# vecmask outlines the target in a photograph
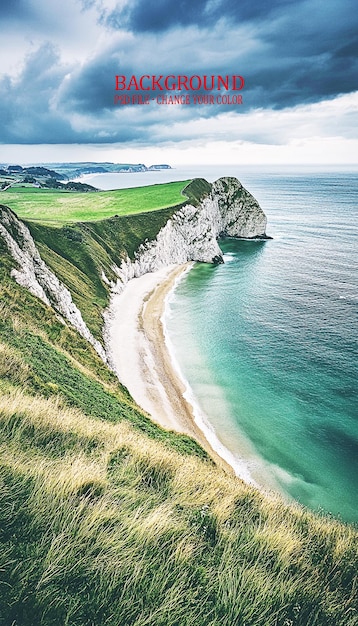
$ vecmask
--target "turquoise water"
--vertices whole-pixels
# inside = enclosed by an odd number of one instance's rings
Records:
[[[226,264],[218,266],[196,264],[179,285],[171,299],[167,322],[168,330],[180,367],[198,402],[223,444],[239,459],[244,459],[246,468],[255,481],[278,489],[313,509],[323,509],[347,521],[358,521],[357,311],[358,307],[357,271],[357,230],[358,178],[354,172],[295,172],[279,173],[244,171],[235,174],[259,201],[268,218],[268,233],[275,239],[264,242],[226,240],[221,242]]]

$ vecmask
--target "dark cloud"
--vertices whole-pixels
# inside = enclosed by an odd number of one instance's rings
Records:
[[[87,64],[83,71],[73,72],[73,81],[67,81],[69,67],[61,65],[58,52],[52,45],[46,44],[27,57],[25,65],[19,77],[15,79],[5,76],[0,81],[0,143],[32,144],[101,143],[146,141],[150,138],[152,123],[156,123],[155,115],[144,120],[138,119],[138,112],[128,108],[118,114],[112,105],[113,99],[113,72],[109,75],[105,72],[104,59],[98,63]],[[117,62],[113,59],[113,69]]]
[[[144,34],[127,43],[114,46],[92,59],[72,75],[61,95],[62,106],[90,114],[113,107],[114,83],[115,75],[168,74],[230,75],[239,74],[245,77],[245,87],[242,93],[246,111],[251,108],[264,107],[279,109],[304,103],[312,103],[344,93],[348,93],[357,87],[358,61],[354,54],[353,42],[346,38],[345,47],[330,21],[330,32],[327,27],[325,35],[331,43],[330,47],[313,38],[314,27],[309,25],[309,37],[296,32],[296,20],[301,24],[305,14],[302,9],[271,24],[266,28],[251,29],[250,38],[244,40],[245,31],[222,26],[220,31],[217,27],[209,34],[199,30],[181,28],[158,37],[151,34]],[[192,106],[194,116],[208,117],[223,111],[223,107],[212,106],[206,109]],[[154,92],[149,92],[150,97],[157,96]],[[218,48],[218,54],[212,53]]]
[[[13,18],[18,19],[24,12],[26,16],[29,11],[28,5],[25,0],[2,0],[0,7],[0,21],[4,19]]]
[[[191,70],[196,66],[197,58],[201,59],[200,73],[211,73],[214,69],[212,64],[213,52],[217,49],[217,58],[225,57],[225,62],[219,69],[221,73],[229,72],[244,74],[247,80],[246,101],[249,106],[267,105],[280,108],[304,102],[311,102],[356,90],[358,73],[357,52],[358,13],[353,0],[292,0],[274,0],[269,3],[265,0],[199,0],[195,2],[191,0],[137,0],[106,15],[106,22],[115,28],[127,27],[136,33],[145,46],[146,38],[152,36],[154,50],[159,38],[171,32],[177,43],[171,50],[168,46],[168,55],[175,59],[178,71],[182,73],[189,72],[181,50],[192,44]],[[196,27],[199,32],[206,32],[209,44],[201,46],[193,37],[189,27]],[[242,45],[241,38],[243,29],[251,33],[254,41],[249,51]],[[263,91],[264,103],[255,102],[254,97],[259,88]],[[220,23],[222,40],[214,39]],[[236,42],[232,36],[232,32],[237,28]]]
[[[346,42],[335,51],[335,56],[352,60],[358,59],[358,36],[353,36],[350,41]]]
[[[114,104],[116,74],[131,75],[187,74],[212,75],[240,74],[245,77],[244,105],[235,111],[239,122],[240,114],[258,108],[276,110],[325,100],[357,89],[358,63],[357,47],[358,16],[352,0],[281,0],[234,1],[230,0],[165,0],[128,2],[122,11],[103,12],[104,3],[94,0],[66,0],[65,7],[81,9],[96,22],[97,12],[102,10],[102,47],[95,48],[95,40],[89,56],[76,65],[76,58],[70,66],[61,64],[61,43],[57,49],[51,44],[44,44],[24,59],[22,73],[14,79],[5,75],[0,81],[0,141],[13,143],[120,142],[161,141],[167,139],[180,140],[182,129],[171,132],[169,127],[178,122],[213,118],[227,111],[234,112],[230,106],[195,106],[164,108],[153,103],[147,107],[134,106],[122,107]],[[30,19],[21,10],[25,3],[40,15],[45,0],[13,0],[2,5],[3,17],[12,15],[15,6],[20,29],[21,21],[29,25]],[[70,14],[65,13],[57,31],[71,18]],[[77,13],[75,24],[82,24],[83,13]],[[51,8],[46,19],[52,23],[55,19]],[[45,16],[37,29],[45,31]],[[125,23],[131,32],[122,32]],[[154,98],[158,92],[149,92]]]
[[[328,53],[307,58],[292,59],[288,62],[284,60],[273,62],[271,71],[256,64],[247,77],[246,103],[253,108],[257,107],[261,101],[257,98],[257,89],[261,88],[261,100],[263,106],[268,105],[276,110],[305,103],[317,102],[323,99],[332,98],[339,94],[348,93],[354,90],[358,73],[358,59],[353,59],[348,63],[346,58],[337,58],[334,54]]]
[[[33,143],[52,143],[53,136],[62,134],[66,138],[70,138],[70,126],[68,122],[51,109],[51,100],[56,91],[65,70],[60,66],[58,54],[50,44],[46,44],[28,57],[23,70],[18,78],[11,80],[9,76],[3,77],[0,81],[0,116],[3,121],[0,132],[0,142],[5,143]]]
[[[280,19],[267,22],[264,29],[260,30],[259,38],[265,48],[265,59],[257,57],[250,73],[250,78],[255,84],[264,88],[265,92],[271,91],[273,97],[270,102],[276,108],[285,107],[296,104],[312,102],[357,90],[358,62],[357,48],[358,14],[353,8],[352,0],[342,0],[339,4],[335,2],[327,2],[324,6],[319,0],[309,3],[297,3],[293,9],[282,14]]]
[[[114,59],[109,56],[105,58],[100,57],[86,64],[77,71],[72,72],[70,79],[64,81],[59,91],[58,100],[57,104],[63,111],[68,113],[73,112],[97,115],[102,111],[113,107],[115,80],[115,76],[118,65]]]
[[[104,15],[107,24],[115,28],[127,27],[136,32],[161,32],[175,27],[195,25],[201,27],[213,27],[220,19],[224,18],[231,22],[240,23],[247,21],[265,18],[279,7],[294,4],[295,0],[271,0],[269,4],[266,0],[217,0],[165,0],[135,0],[123,8],[118,8]]]

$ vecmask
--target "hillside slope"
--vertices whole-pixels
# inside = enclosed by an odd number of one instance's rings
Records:
[[[49,305],[14,280],[12,273],[16,264],[2,236],[0,239],[0,626],[46,626],[122,626],[353,626],[357,624],[356,586],[357,530],[340,522],[282,502],[278,496],[264,494],[219,470],[192,439],[161,430],[139,409],[91,345]],[[93,275],[80,269],[85,257],[76,259],[76,239],[68,239],[68,258],[50,248],[50,235],[43,244],[63,273],[94,290],[105,246],[110,260],[103,270],[109,272],[111,259],[110,231],[93,246],[87,260],[92,260]],[[137,228],[128,221],[128,233]],[[103,290],[103,303],[110,292]],[[20,232],[11,231],[16,240]],[[77,232],[85,232],[85,224]]]

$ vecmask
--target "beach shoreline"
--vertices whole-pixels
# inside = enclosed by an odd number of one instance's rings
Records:
[[[191,436],[204,448],[217,465],[223,468],[227,473],[239,475],[230,452],[221,445],[214,432],[206,432],[198,424],[193,405],[188,398],[188,389],[178,370],[177,364],[173,363],[173,356],[168,346],[164,321],[165,309],[168,297],[179,281],[190,268],[192,264],[188,263],[183,265],[173,265],[131,280],[126,285],[121,293],[113,295],[107,320],[106,341],[111,361],[119,380],[127,389],[138,405],[147,412],[153,421],[163,428]]]
[[[130,280],[119,294],[114,294],[107,314],[106,333],[106,348],[112,365],[120,381],[128,390],[135,401],[148,415],[150,419],[164,429],[188,435],[197,441],[219,467],[228,473],[266,492],[275,492],[287,497],[273,477],[267,464],[255,454],[244,437],[234,452],[221,441],[209,419],[201,408],[188,382],[184,377],[177,360],[166,326],[165,319],[171,297],[180,281],[192,266],[192,262],[181,265],[171,265]]]

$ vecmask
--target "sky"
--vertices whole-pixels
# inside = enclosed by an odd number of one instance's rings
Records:
[[[185,164],[195,163],[358,164],[358,14],[355,0],[65,0],[56,3],[44,0],[0,0],[0,163],[24,163],[70,161],[97,161]],[[151,91],[149,105],[114,103],[114,96],[125,93],[115,90],[115,76],[168,75],[242,76],[246,84],[240,92],[213,91],[213,104],[194,104],[194,97],[204,92],[189,91],[190,104],[158,104],[155,98],[163,92]],[[217,102],[217,95],[242,95],[242,104],[222,104]],[[130,98],[144,92],[126,91]],[[175,90],[167,95],[181,94]]]

